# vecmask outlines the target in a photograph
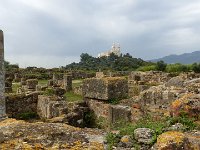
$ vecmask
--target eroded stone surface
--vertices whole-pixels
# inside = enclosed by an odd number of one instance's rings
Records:
[[[5,79],[4,75],[5,71],[4,73],[4,43],[3,36],[3,32],[4,31],[0,30],[0,120],[5,117],[5,98],[4,94],[5,88],[5,82],[4,77]]]

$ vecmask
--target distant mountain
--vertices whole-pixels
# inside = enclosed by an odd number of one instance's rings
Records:
[[[162,58],[150,60],[152,62],[156,62],[162,60],[167,63],[170,64],[175,63],[190,64],[197,62],[198,64],[200,61],[200,51],[195,51],[191,53],[186,53],[179,55],[172,55],[166,56]]]

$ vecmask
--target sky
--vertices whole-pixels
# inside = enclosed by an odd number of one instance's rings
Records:
[[[114,42],[120,43],[122,53],[129,53],[134,57],[140,58],[147,60],[162,57],[171,54],[178,54],[187,53],[200,50],[200,0],[0,0],[0,29],[4,30],[5,46],[5,59],[11,63],[17,63],[21,67],[36,66],[49,68],[63,66],[70,63],[79,61],[81,53],[87,53],[96,57],[101,52],[108,51]]]

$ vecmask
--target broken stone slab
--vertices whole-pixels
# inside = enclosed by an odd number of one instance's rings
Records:
[[[128,82],[125,78],[119,77],[106,77],[108,78],[104,78],[98,79],[100,78],[95,78],[85,79],[83,82],[83,95],[85,98],[89,98],[102,100],[119,99],[117,100],[125,98],[128,96]]]

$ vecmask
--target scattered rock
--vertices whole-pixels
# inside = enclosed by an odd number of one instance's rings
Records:
[[[124,136],[123,136],[118,144],[118,147],[129,148],[131,148],[133,145],[133,139],[132,141],[131,136],[127,135],[126,135]]]
[[[167,129],[167,130],[171,131],[169,130],[177,131],[181,131],[185,129],[183,125],[181,123],[177,123],[173,125]]]
[[[154,132],[154,131],[148,128],[136,128],[138,129],[134,130],[134,136],[138,143],[146,144],[150,144],[152,141],[153,136]]]

